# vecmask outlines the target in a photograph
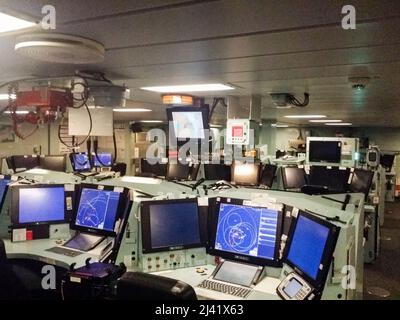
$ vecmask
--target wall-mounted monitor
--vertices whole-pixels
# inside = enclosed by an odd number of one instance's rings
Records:
[[[204,130],[209,128],[209,107],[196,107],[173,107],[167,109],[167,116],[170,123],[172,122],[172,128],[170,127],[173,131],[173,136],[177,139],[202,139],[206,138]]]
[[[341,160],[341,156],[342,144],[340,141],[316,141],[310,140],[308,148],[308,161],[311,163],[323,163],[340,164]]]

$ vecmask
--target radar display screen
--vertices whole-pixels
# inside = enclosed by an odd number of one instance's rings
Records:
[[[81,194],[80,200],[75,223],[78,226],[107,231],[114,231],[115,224],[117,217],[118,206],[119,206],[120,193],[112,191],[93,189],[83,188]]]

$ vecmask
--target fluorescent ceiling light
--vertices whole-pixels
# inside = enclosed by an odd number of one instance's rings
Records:
[[[0,100],[8,100],[9,98],[9,94],[0,94]],[[16,98],[15,94],[11,94],[11,98],[14,99]]]
[[[36,23],[18,18],[4,13],[0,12],[0,33],[19,30],[35,26],[37,24]]]
[[[19,114],[27,114],[31,111],[23,110],[16,110],[16,112],[14,113]],[[11,114],[11,112],[12,111],[8,110],[3,113],[7,114]]]
[[[146,123],[161,123],[164,121],[160,120],[142,120],[139,122]]]
[[[309,120],[309,122],[316,123],[339,123],[343,121],[341,120]]]
[[[333,126],[350,126],[353,124],[351,123],[327,123],[324,125]]]
[[[143,90],[156,92],[163,93],[174,93],[197,92],[217,91],[234,90],[234,88],[230,86],[222,84],[216,83],[214,84],[202,84],[184,85],[164,86],[144,87],[140,88]]]
[[[122,112],[120,113],[125,112],[151,112],[152,110],[144,108],[114,108],[113,111],[116,112]]]
[[[298,119],[311,119],[326,118],[326,116],[324,115],[289,115],[285,116],[285,118]]]
[[[286,128],[290,126],[286,124],[285,124],[271,124],[272,127],[279,128]]]
[[[210,128],[222,128],[223,126],[224,125],[218,124],[210,124]]]

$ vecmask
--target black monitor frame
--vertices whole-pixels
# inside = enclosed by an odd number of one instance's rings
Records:
[[[305,183],[306,186],[307,182],[307,176],[304,168],[301,168],[292,166],[288,166],[286,167],[282,167],[281,169],[283,186],[285,190],[298,189],[299,189],[303,186],[301,186],[298,188],[288,188],[288,183],[286,175],[286,169],[295,169],[301,171],[302,169]]]
[[[220,180],[231,181],[231,175],[232,173],[231,166],[223,163],[204,163],[204,175],[206,180]]]
[[[142,252],[145,254],[150,253],[170,251],[186,249],[206,247],[207,242],[206,235],[207,235],[206,224],[201,222],[202,216],[200,210],[200,206],[198,206],[198,198],[190,198],[188,199],[159,200],[142,201],[140,205],[141,228],[142,246]],[[198,216],[200,241],[200,243],[187,244],[179,246],[175,246],[171,247],[169,246],[157,248],[153,248],[151,242],[150,209],[151,205],[160,205],[171,204],[171,203],[175,204],[182,203],[195,203],[198,208]]]
[[[169,122],[173,122],[173,115],[171,115],[175,112],[201,112],[203,120],[203,129],[208,130],[210,129],[209,124],[209,107],[204,106],[200,107],[193,106],[189,106],[187,107],[173,107],[167,108],[167,118]],[[170,135],[175,141],[179,140],[180,141],[186,141],[190,139],[190,138],[180,138],[176,137],[174,126],[173,125],[171,129]],[[192,138],[193,139],[202,140],[207,139],[207,136],[205,135],[204,139],[200,138]]]
[[[231,182],[239,186],[258,186],[260,182],[261,163],[233,163],[231,166]],[[237,166],[241,166],[242,165],[253,165],[257,167],[257,181],[256,183],[248,182],[239,182],[235,181],[235,171]]]
[[[180,181],[185,181],[189,180],[189,177],[191,172],[191,168],[189,164],[190,163],[184,164],[180,163],[179,160],[175,160],[178,162],[174,163],[168,162],[167,166],[166,179],[166,180],[173,181],[175,180]],[[178,177],[178,175],[172,175],[172,170],[171,166],[177,166],[177,170],[185,170],[185,176],[182,172],[182,175]]]
[[[0,213],[1,213],[5,199],[6,199],[7,193],[8,192],[10,183],[12,183],[13,182],[10,175],[3,175],[1,179],[0,177],[0,180],[9,180],[10,182],[6,185],[3,193],[3,197],[1,198],[0,199]]]
[[[10,157],[13,160],[11,160],[13,167],[14,172],[20,172],[16,169],[22,169],[29,170],[35,168],[39,166],[39,159],[37,155],[14,155]],[[26,166],[20,166],[19,163],[21,162],[26,162],[30,165]]]
[[[267,186],[265,187],[271,188],[273,184],[274,180],[276,176],[277,168],[279,168],[275,165],[269,164],[265,164],[262,168],[259,181],[260,181],[260,185]],[[266,184],[264,183],[263,179],[268,169],[270,169],[272,173],[272,179]]]
[[[341,161],[341,156],[342,144],[344,144],[340,141],[320,141],[310,140],[309,143],[309,150],[308,161],[311,163],[324,163],[335,164],[339,165]],[[322,144],[325,147],[331,145],[331,147],[335,147],[336,148],[335,153],[335,159],[333,160],[326,157],[317,157],[317,156],[314,151],[322,148]]]
[[[83,189],[93,189],[101,191],[115,191],[115,188],[122,189],[122,192],[119,192],[120,194],[118,206],[114,224],[114,229],[115,229],[115,225],[118,220],[119,219],[123,218],[124,211],[129,200],[129,189],[121,187],[110,186],[93,184],[86,184],[84,183],[79,185],[76,193],[75,202],[74,208],[70,225],[70,229],[86,233],[88,233],[100,236],[107,236],[115,237],[116,235],[115,230],[111,231],[92,228],[81,226],[76,224],[76,220],[80,203],[81,196]]]
[[[361,192],[367,197],[371,188],[374,175],[374,172],[370,170],[366,170],[357,168],[355,168],[353,172],[350,174],[352,174],[352,178],[350,183],[349,186],[349,191],[352,192],[357,193],[355,192],[360,192],[362,191],[355,190],[352,188],[353,184],[353,181],[357,173],[357,172],[361,172],[363,174],[368,174],[368,181],[366,182],[369,187],[368,190],[363,191],[365,192]]]
[[[229,260],[263,266],[280,267],[282,266],[279,256],[280,245],[283,228],[283,220],[284,206],[282,203],[282,209],[278,210],[278,214],[276,238],[276,242],[274,256],[273,260],[230,252],[215,249],[216,235],[218,224],[220,207],[221,203],[237,205],[254,208],[271,209],[267,207],[257,206],[250,206],[242,204],[247,200],[227,198],[222,198],[218,197],[210,207],[212,211],[209,214],[209,242],[207,248],[207,253],[216,256]]]
[[[91,171],[93,167],[91,162],[91,158],[88,154],[87,152],[81,152],[77,153],[70,153],[69,155],[72,167],[74,172],[87,172]],[[75,162],[75,155],[77,155],[78,154],[86,154],[87,158],[88,158],[88,162],[90,166],[90,168],[88,169],[76,169]]]
[[[11,192],[11,205],[10,212],[11,220],[13,227],[23,227],[37,225],[64,224],[69,222],[68,212],[67,207],[67,194],[65,190],[65,184],[33,184],[31,185],[16,185],[10,188]],[[64,220],[53,220],[36,222],[20,223],[19,220],[19,194],[20,196],[19,190],[24,189],[55,188],[59,188],[62,187],[64,191]]]
[[[349,178],[351,173],[349,168],[343,168],[336,166],[324,166],[314,165],[310,167],[310,172],[308,178],[309,185],[328,187],[328,190],[334,191],[340,193],[344,193],[347,191]],[[336,189],[335,183],[340,181],[339,189]],[[326,182],[322,185],[319,180],[326,180]],[[339,180],[342,179],[342,181]]]
[[[42,155],[40,156],[39,157],[39,166],[40,168],[54,171],[65,172],[66,170],[66,156],[64,155]],[[62,160],[63,170],[56,170],[53,168],[51,168],[52,165],[47,166],[43,166],[43,162],[49,160],[54,159],[61,160],[62,157]]]
[[[333,254],[335,250],[337,241],[340,231],[340,227],[333,224],[322,218],[320,218],[310,213],[301,210],[300,209],[296,218],[292,220],[286,243],[283,254],[282,262],[286,263],[288,265],[309,282],[312,286],[318,290],[322,290],[325,285],[326,280],[329,272],[331,263],[333,259]],[[303,216],[307,219],[311,220],[328,228],[329,232],[325,246],[324,252],[322,256],[321,263],[323,266],[323,270],[318,269],[318,274],[316,279],[314,279],[308,275],[302,270],[299,268],[292,262],[288,260],[288,256],[293,238],[296,228],[299,216]]]

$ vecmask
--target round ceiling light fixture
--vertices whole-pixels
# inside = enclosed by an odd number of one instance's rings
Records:
[[[45,62],[69,64],[87,64],[98,63],[104,60],[105,48],[101,43],[90,39],[70,35],[51,33],[46,34],[40,33],[23,35],[16,38],[15,51],[24,56]]]

